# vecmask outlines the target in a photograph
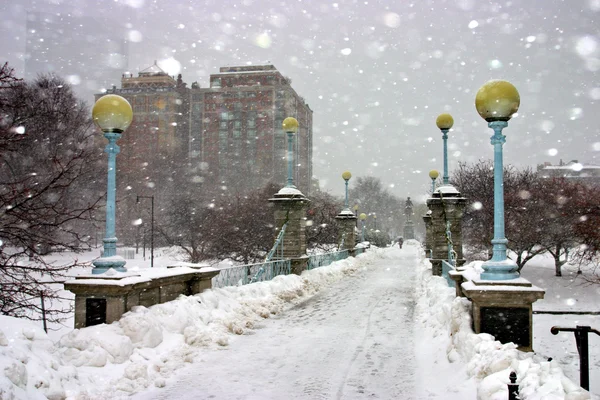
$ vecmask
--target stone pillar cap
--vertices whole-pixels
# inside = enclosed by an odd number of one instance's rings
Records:
[[[343,209],[335,218],[340,219],[357,219],[355,215],[351,210],[347,209]]]
[[[288,200],[292,200],[311,201],[305,197],[303,193],[299,189],[289,187],[285,187],[281,189],[280,188],[279,192],[274,195],[274,198],[269,199],[269,201]]]

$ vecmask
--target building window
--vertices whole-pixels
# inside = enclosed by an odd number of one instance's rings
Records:
[[[237,129],[241,128],[242,124],[240,120],[236,120],[235,122],[234,120],[234,128],[239,128]]]
[[[220,128],[223,129],[227,129],[228,127],[228,122],[226,121],[221,121],[220,124]]]
[[[214,78],[211,83],[211,87],[221,88],[221,78]]]
[[[234,110],[239,111],[243,110],[242,109],[242,103],[240,102],[235,102],[234,105]]]

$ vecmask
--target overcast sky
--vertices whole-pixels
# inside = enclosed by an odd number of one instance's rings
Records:
[[[354,176],[376,175],[397,195],[419,199],[429,188],[428,172],[432,169],[442,170],[442,139],[434,121],[439,113],[450,112],[456,121],[449,139],[450,176],[459,161],[471,162],[494,157],[489,138],[492,132],[474,109],[474,97],[480,86],[490,79],[509,79],[521,94],[521,108],[506,130],[505,164],[535,167],[537,163],[577,160],[583,163],[600,164],[597,114],[600,101],[600,0],[518,0],[512,1],[444,0],[369,0],[239,1],[219,0],[197,1],[121,0],[113,1],[67,0],[1,0],[0,52],[22,77],[25,73],[27,11],[42,11],[92,17],[129,40],[129,60],[104,60],[117,85],[124,69],[135,73],[157,61],[174,74],[179,67],[186,83],[197,81],[206,88],[209,75],[222,66],[271,63],[292,80],[292,85],[314,111],[314,173],[325,190],[338,195],[343,193],[342,171],[350,170]],[[70,49],[75,55],[93,53],[100,35],[95,27],[88,47]],[[87,101],[91,104],[93,90],[81,79],[79,93],[88,93]],[[63,75],[80,75],[75,66],[73,71],[62,70]]]

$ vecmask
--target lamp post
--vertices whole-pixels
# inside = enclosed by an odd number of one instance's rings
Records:
[[[355,216],[356,216],[356,226],[358,229],[358,212],[359,208],[358,204],[355,204],[353,208]]]
[[[123,258],[116,256],[116,247],[117,239],[115,229],[116,219],[115,215],[116,193],[116,155],[119,153],[120,149],[116,142],[131,123],[133,116],[132,108],[128,101],[122,97],[117,95],[107,95],[100,98],[95,104],[92,111],[92,117],[95,124],[101,129],[108,141],[105,151],[108,155],[108,170],[107,189],[106,212],[106,232],[103,240],[104,248],[103,256],[93,262],[92,274],[101,274],[112,268],[118,271],[125,272],[124,266],[126,262]]]
[[[373,213],[374,223],[374,228],[376,232],[377,230],[377,218],[376,213]]]
[[[288,152],[287,156],[288,162],[288,168],[287,181],[286,188],[296,188],[293,182],[293,136],[297,131],[299,126],[298,122],[295,118],[291,117],[287,117],[282,124],[283,130],[287,133],[288,145]]]
[[[364,242],[365,240],[365,221],[367,217],[368,216],[364,213],[361,213],[359,217],[359,218],[362,222],[362,229],[361,238],[361,242]]]
[[[435,184],[436,180],[439,176],[439,172],[436,170],[432,170],[429,172],[429,176],[432,181],[432,193],[436,192],[435,191]]]
[[[449,184],[448,167],[447,147],[448,131],[452,128],[453,124],[453,118],[450,114],[444,113],[446,114],[441,114],[437,117],[436,122],[437,127],[441,130],[442,134],[443,142],[443,161],[444,165],[443,176],[443,185]]]
[[[484,271],[481,275],[481,280],[507,280],[519,277],[518,268],[515,262],[507,258],[507,240],[505,236],[503,177],[503,145],[506,139],[502,132],[503,128],[507,127],[508,121],[518,109],[520,104],[520,97],[518,91],[511,83],[501,80],[491,80],[483,85],[477,92],[475,102],[476,108],[481,117],[487,121],[494,134],[491,138],[491,143],[494,147],[494,225],[493,254],[492,259],[482,264]]]
[[[349,210],[348,195],[348,183],[352,175],[351,174],[349,171],[346,171],[342,173],[342,178],[344,179],[345,183],[345,203],[344,210]]]
[[[153,195],[149,196],[139,196],[139,194],[136,198],[136,204],[139,204],[141,198],[150,199],[151,201],[151,261],[150,265],[152,269],[153,267],[154,255],[154,197]]]

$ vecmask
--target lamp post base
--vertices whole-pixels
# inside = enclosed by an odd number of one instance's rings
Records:
[[[507,280],[516,279],[520,277],[520,275],[518,271],[518,267],[514,261],[508,259],[501,261],[496,261],[492,259],[487,261],[482,264],[482,268],[485,270],[480,275],[480,279],[485,280]]]
[[[110,269],[114,269],[115,271],[122,272],[127,272],[127,269],[123,266],[127,263],[121,256],[114,256],[110,257],[102,257],[94,261],[93,262],[94,267],[92,270],[92,274],[101,274],[106,272]]]

